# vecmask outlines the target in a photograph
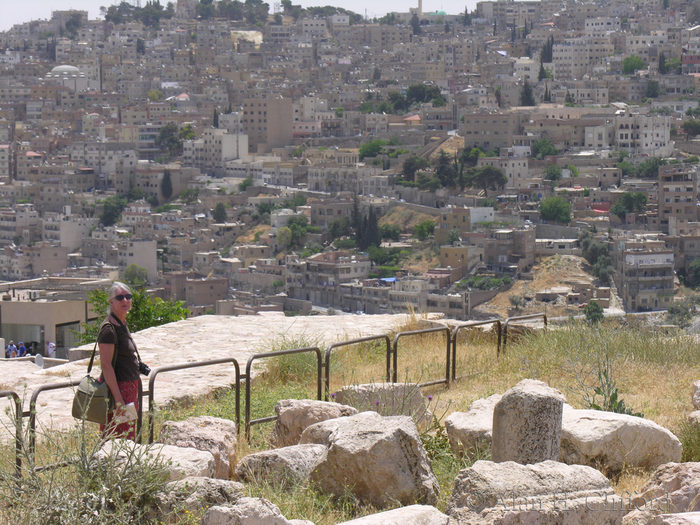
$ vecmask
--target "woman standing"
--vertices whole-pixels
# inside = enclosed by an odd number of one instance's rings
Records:
[[[97,341],[99,347],[103,379],[107,383],[115,402],[115,409],[109,412],[106,425],[101,425],[102,438],[123,437],[134,440],[136,437],[135,420],[129,421],[126,405],[133,402],[137,412],[139,405],[138,393],[139,380],[139,371],[136,346],[126,324],[126,317],[132,306],[132,294],[130,289],[126,284],[119,282],[114,282],[109,291],[110,312],[100,328]]]

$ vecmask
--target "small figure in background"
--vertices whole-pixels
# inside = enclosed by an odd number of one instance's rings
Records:
[[[8,345],[6,349],[6,358],[16,357],[17,353],[17,348],[12,340],[10,340]]]
[[[54,342],[49,342],[48,345],[48,352],[47,354],[49,358],[55,358],[56,346]]]
[[[19,357],[23,357],[27,354],[27,350],[23,342],[19,342],[19,344],[17,348],[17,356]]]

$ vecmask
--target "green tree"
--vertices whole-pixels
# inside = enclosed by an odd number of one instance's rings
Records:
[[[659,74],[664,75],[668,74],[668,68],[666,64],[666,60],[665,55],[662,51],[659,56],[658,63],[658,70]]]
[[[373,206],[370,206],[368,215],[364,216],[362,220],[361,233],[356,239],[358,248],[364,251],[373,246],[380,246],[381,242],[381,234],[379,229],[378,220],[375,212]]]
[[[421,240],[426,240],[429,236],[434,234],[435,225],[434,221],[430,220],[426,220],[414,226],[414,236]]]
[[[437,158],[435,162],[435,173],[442,187],[449,188],[455,186],[457,171],[454,163],[448,154],[444,150],[440,150]]]
[[[627,213],[639,213],[643,211],[647,203],[647,195],[643,192],[640,191],[636,192],[626,192],[622,194],[611,208],[610,212],[617,216],[623,221]]]
[[[288,218],[287,226],[291,231],[291,245],[301,245],[302,242],[307,233],[308,220],[305,215],[299,215]]]
[[[137,38],[136,46],[136,50],[138,54],[144,55],[146,50],[145,47],[145,41],[141,38]]]
[[[358,194],[353,194],[353,207],[351,213],[351,226],[355,233],[356,237],[361,234],[362,216],[360,211],[359,198]]]
[[[213,211],[212,216],[214,222],[218,224],[222,224],[226,223],[228,218],[226,209],[225,205],[221,202],[216,204],[216,205]]]
[[[484,189],[484,195],[487,196],[488,190],[502,189],[508,181],[507,177],[500,168],[490,165],[486,165],[479,168],[475,169],[468,181],[469,186]]]
[[[457,229],[453,228],[448,234],[447,243],[449,245],[451,245],[462,240],[461,239],[460,233]]]
[[[547,63],[551,63],[553,60],[553,52],[554,38],[552,35],[543,45],[540,57],[542,64]]]
[[[571,204],[561,197],[550,196],[543,199],[540,204],[540,213],[542,220],[551,221],[567,224],[571,222]]]
[[[535,101],[533,92],[532,87],[527,80],[525,80],[521,89],[520,94],[520,106],[537,106]]]
[[[217,110],[218,109],[214,109],[213,114],[212,126],[217,129],[219,128],[219,114]]]
[[[276,236],[276,243],[283,248],[291,245],[292,241],[292,230],[288,227],[285,226],[278,228]]]
[[[149,101],[154,102],[159,102],[165,99],[165,95],[164,94],[161,90],[156,89],[152,90],[151,90],[147,93],[147,97]]]
[[[253,181],[252,177],[246,177],[239,185],[239,192],[243,193],[244,192],[245,192],[247,188],[253,186]]]
[[[191,189],[187,189],[182,191],[179,197],[180,200],[186,204],[195,204],[198,200],[199,192],[199,188]]]
[[[646,87],[645,92],[645,96],[648,98],[657,98],[660,93],[660,89],[659,82],[654,80],[649,80]]]
[[[459,162],[461,166],[468,168],[474,167],[477,165],[479,157],[484,156],[484,152],[478,147],[470,148],[466,148],[461,151],[459,158]]]
[[[78,30],[82,27],[82,15],[78,12],[73,12],[65,23],[65,29],[68,34],[70,39],[76,39]]]
[[[682,71],[682,62],[680,58],[671,58],[666,60],[666,67],[669,74],[673,74],[680,75]]]
[[[540,66],[538,76],[538,81],[541,81],[547,78],[546,72],[544,67],[542,63],[540,63]]]
[[[382,140],[375,140],[361,145],[359,151],[359,159],[361,160],[367,157],[375,157],[380,154],[383,150],[383,146],[386,145],[386,141]]]
[[[540,138],[532,144],[531,151],[532,156],[540,159],[546,156],[552,156],[557,155],[558,151],[553,145],[551,141],[545,138]]]
[[[553,163],[549,163],[545,169],[544,175],[544,179],[552,181],[558,181],[562,176],[562,168]]]
[[[179,130],[178,137],[180,141],[189,140],[193,140],[196,138],[195,134],[194,129],[191,124],[187,123],[183,128]]]
[[[122,210],[123,210],[127,203],[126,198],[119,196],[114,196],[112,197],[107,197],[103,202],[103,211],[100,217],[100,222],[105,226],[112,226],[120,220]]]
[[[127,267],[127,268],[124,272],[123,278],[125,282],[131,285],[136,286],[142,286],[148,283],[148,270],[133,263]]]
[[[335,109],[335,117],[338,119],[342,119],[345,111],[343,107],[339,107]]]
[[[688,139],[697,136],[700,132],[700,121],[696,120],[690,120],[682,123],[681,128],[686,135]]]
[[[685,281],[685,285],[691,288],[696,289],[700,286],[700,258],[694,258],[688,266],[684,281]]]
[[[389,224],[385,224],[380,226],[380,232],[382,239],[387,239],[397,241],[400,239],[401,229],[402,228],[398,225]]]
[[[151,298],[145,289],[134,287],[132,291],[132,307],[127,320],[131,332],[137,332],[146,328],[162,325],[184,319],[188,316],[189,312],[183,301],[163,300],[159,298]],[[77,334],[82,345],[95,342],[102,319],[106,318],[109,312],[109,303],[108,290],[95,290],[88,292],[88,302],[98,315],[99,322],[93,323],[81,323],[81,333]]]
[[[181,151],[182,145],[182,140],[178,137],[179,131],[176,123],[171,122],[164,125],[160,130],[155,140],[155,145],[169,156],[175,156]]]
[[[242,6],[243,8],[243,16],[249,25],[254,25],[263,24],[266,22],[269,12],[269,4],[262,2],[262,0],[245,0]]]
[[[601,258],[608,257],[609,250],[607,245],[599,241],[594,240],[588,234],[581,240],[582,250],[582,255],[587,262],[591,265],[597,264]]]
[[[420,21],[416,13],[414,12],[409,24],[412,27],[413,35],[420,35],[422,31],[420,24]]]
[[[424,169],[428,167],[430,163],[426,158],[416,155],[412,155],[404,160],[402,168],[402,172],[404,179],[411,182],[415,180],[415,173],[419,170]]]
[[[291,245],[292,239],[292,230],[288,227],[285,226],[278,228],[276,236],[276,243],[283,248]]]
[[[329,234],[333,240],[340,238],[340,237],[349,236],[351,232],[351,222],[349,217],[344,216],[342,217],[337,217],[330,222],[329,227]]]
[[[594,300],[590,300],[584,308],[584,314],[587,321],[593,324],[598,323],[604,319],[604,315],[603,308]]]
[[[166,169],[164,172],[162,181],[161,182],[161,193],[167,201],[172,196],[173,190],[171,175],[170,171]]]
[[[635,71],[644,69],[646,68],[646,64],[642,58],[638,56],[634,55],[629,56],[624,58],[623,63],[623,74],[630,75],[634,73]]]

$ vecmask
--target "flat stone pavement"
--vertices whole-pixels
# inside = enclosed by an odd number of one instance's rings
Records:
[[[397,329],[410,318],[404,315],[352,315],[289,317],[276,313],[254,316],[202,316],[147,329],[133,334],[141,357],[151,368],[231,357],[237,360],[243,374],[248,359],[251,355],[272,350],[273,343],[284,338],[291,341],[320,340],[319,346],[323,352],[328,344],[361,337],[385,334]],[[155,402],[161,406],[171,401],[197,397],[217,389],[230,387],[235,381],[233,365],[215,365],[207,367],[160,373],[155,382]],[[39,369],[31,362],[15,362],[0,358],[0,390],[16,391],[24,400],[24,410],[28,410],[30,397],[35,389],[41,385],[65,382],[71,379],[78,381],[86,374],[88,360],[84,359],[48,369]],[[73,425],[75,421],[71,415],[73,390],[69,388],[42,392],[37,399],[37,426],[39,430],[50,428],[60,429]],[[8,429],[12,429],[5,408],[10,405],[8,399],[0,399],[0,434],[7,436]],[[148,380],[142,376],[145,391],[148,387]],[[149,407],[144,397],[144,411]],[[91,344],[79,348],[93,349]],[[93,371],[94,378],[100,371]],[[243,408],[244,394],[241,400]]]

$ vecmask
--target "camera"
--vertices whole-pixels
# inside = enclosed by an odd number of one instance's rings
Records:
[[[143,362],[139,361],[138,367],[139,373],[145,376],[149,375],[151,371],[150,367]]]

